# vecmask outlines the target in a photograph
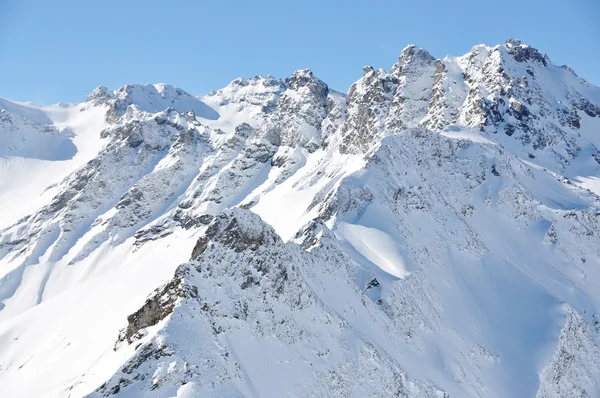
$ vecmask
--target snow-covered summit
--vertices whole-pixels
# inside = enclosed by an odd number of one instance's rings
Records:
[[[524,44],[518,39],[513,39],[509,38],[503,46],[507,49],[517,62],[536,62],[540,63],[546,67],[550,62],[550,60],[546,54],[542,54],[536,49],[528,45]]]
[[[105,87],[101,86],[97,88],[86,98],[86,102],[96,105],[109,105],[111,111],[106,115],[109,121],[114,122],[125,113],[129,106],[135,105],[139,110],[150,113],[156,113],[171,108],[183,113],[191,110],[200,117],[211,120],[218,119],[219,115],[216,111],[197,98],[177,87],[161,83],[159,84],[148,84],[144,85],[136,84],[132,84],[124,86],[112,92]]]
[[[258,75],[247,79],[239,78],[234,80],[228,85],[225,88],[209,93],[208,97],[217,101],[218,106],[223,106],[232,103],[236,103],[240,108],[244,107],[246,102],[250,105],[262,105],[266,110],[270,108],[276,100],[279,93],[286,87],[282,80],[273,77],[269,75],[265,77]]]
[[[312,70],[297,70],[285,81],[286,90],[281,93],[274,111],[267,122],[266,133],[273,144],[294,147],[302,146],[313,152],[322,145],[321,126],[327,114],[327,102],[329,90],[328,86],[313,75]]]

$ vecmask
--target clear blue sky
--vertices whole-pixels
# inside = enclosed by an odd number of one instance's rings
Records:
[[[47,103],[80,101],[99,84],[114,89],[128,83],[171,83],[197,95],[222,87],[235,78],[259,74],[286,77],[296,69],[309,68],[334,89],[345,91],[362,75],[362,66],[369,64],[387,69],[393,64],[404,46],[413,43],[425,48],[436,57],[441,58],[448,54],[461,55],[478,43],[493,45],[503,43],[507,37],[518,38],[548,54],[554,63],[571,65],[579,75],[600,86],[600,0],[564,0],[442,1],[430,0],[392,1],[316,0],[293,1],[283,0],[188,0],[155,1],[113,0],[0,0],[0,96],[14,100]]]

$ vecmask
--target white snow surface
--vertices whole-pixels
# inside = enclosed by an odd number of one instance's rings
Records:
[[[229,86],[198,98],[170,85],[129,85],[112,92],[100,86],[81,104],[43,106],[0,99],[0,396],[12,397],[395,397],[600,397],[600,90],[517,39],[498,46],[476,46],[464,56],[436,60],[414,44],[405,48],[389,72],[368,67],[346,95],[333,91],[306,69],[284,80],[261,76],[234,80]]]

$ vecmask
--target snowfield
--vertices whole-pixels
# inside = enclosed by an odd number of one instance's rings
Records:
[[[226,87],[199,98],[171,85],[129,85],[114,91],[99,86],[83,103],[46,106],[0,100],[0,395],[8,397],[534,397],[600,397],[600,89],[533,48],[512,39],[493,47],[478,44],[466,55],[435,60],[426,50],[408,45],[389,71],[365,66],[363,77],[344,94],[332,90],[309,70],[300,70],[284,80],[269,76],[235,80]]]

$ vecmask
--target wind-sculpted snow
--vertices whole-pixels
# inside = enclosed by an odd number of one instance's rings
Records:
[[[0,391],[11,397],[147,396],[442,397],[600,397],[600,182],[600,90],[537,50],[510,38],[505,44],[491,47],[480,44],[463,56],[437,60],[416,45],[407,46],[389,71],[368,67],[346,95],[332,90],[309,70],[298,70],[286,79],[259,76],[235,80],[226,87],[198,98],[170,85],[129,85],[114,91],[99,86],[83,103],[48,107],[0,100],[0,171],[4,177],[21,166],[35,196],[16,215],[0,229]],[[0,189],[15,186],[0,180]]]

